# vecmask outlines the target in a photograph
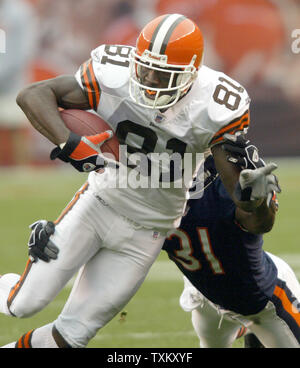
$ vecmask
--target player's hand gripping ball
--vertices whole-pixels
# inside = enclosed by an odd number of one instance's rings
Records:
[[[61,112],[61,116],[65,124],[70,130],[71,132],[67,142],[54,149],[51,153],[50,158],[53,160],[58,158],[65,162],[68,162],[80,172],[90,172],[105,167],[109,161],[119,161],[119,143],[109,125],[102,120],[98,115],[81,110],[65,110]]]

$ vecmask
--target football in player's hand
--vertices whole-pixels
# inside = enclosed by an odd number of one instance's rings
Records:
[[[89,136],[101,133],[107,130],[112,130],[112,128],[103,120],[97,115],[93,113],[87,111],[75,109],[67,109],[60,112],[61,117],[68,129],[77,134],[81,136]],[[101,150],[104,154],[107,153],[115,157],[108,156],[112,158],[119,162],[119,143],[115,133],[112,138],[107,141],[101,146]]]

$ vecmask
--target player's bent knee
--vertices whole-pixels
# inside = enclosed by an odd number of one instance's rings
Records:
[[[11,273],[10,274],[6,274],[0,277],[0,312],[2,313],[20,318],[24,318],[29,317],[40,311],[47,305],[49,301],[47,298],[38,296],[31,292],[23,290],[20,275]]]
[[[20,279],[20,275],[11,273],[10,274],[6,274],[0,277],[0,312],[5,314],[7,315],[11,315],[11,313],[9,309],[8,301],[10,297],[11,291],[14,287],[18,283]]]
[[[33,297],[23,298],[16,298],[9,306],[9,310],[12,315],[19,318],[26,318],[30,317],[39,312],[48,304],[48,301],[39,299]]]

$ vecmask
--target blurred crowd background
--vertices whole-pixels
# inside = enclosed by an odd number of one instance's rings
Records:
[[[292,52],[292,31],[300,28],[300,0],[117,0],[0,0],[0,28],[6,32],[6,53],[0,53],[0,166],[7,166],[28,164],[39,165],[49,164],[50,143],[31,128],[15,101],[16,95],[21,88],[29,83],[53,77],[62,74],[74,74],[82,62],[89,58],[91,50],[103,43],[129,44],[134,45],[141,28],[155,16],[168,13],[181,13],[193,19],[203,32],[205,39],[205,65],[224,72],[244,85],[248,91],[252,100],[249,136],[257,145],[264,156],[300,156],[300,53]]]

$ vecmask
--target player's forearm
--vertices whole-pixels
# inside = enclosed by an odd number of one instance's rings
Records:
[[[248,231],[255,234],[261,234],[266,233],[272,230],[275,220],[276,211],[276,207],[272,201],[269,208],[266,200],[263,200],[262,204],[254,209],[253,212],[246,212],[237,207],[236,214],[236,218],[239,223]]]
[[[52,89],[45,83],[36,83],[26,88],[20,92],[17,98],[17,103],[23,111],[34,128],[47,138],[53,143],[57,145],[64,142],[68,139],[70,132],[65,125],[62,120],[59,113],[57,99]]]
[[[255,211],[262,205],[263,201],[262,199],[247,201],[240,201],[238,200],[233,191],[232,196],[232,197],[237,207],[243,210],[244,211],[249,212],[251,213]]]

